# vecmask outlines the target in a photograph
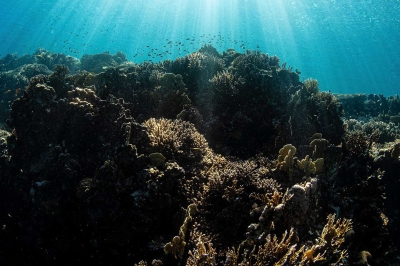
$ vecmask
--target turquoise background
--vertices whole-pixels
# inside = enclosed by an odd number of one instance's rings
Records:
[[[196,50],[206,43],[211,43],[221,52],[230,47],[242,52],[248,49],[256,49],[272,55],[277,55],[290,66],[301,71],[301,80],[311,77],[319,80],[321,90],[337,93],[381,93],[389,96],[400,92],[400,0],[375,1],[321,0],[316,1],[306,0],[172,0],[168,1],[154,0],[79,0],[12,0],[0,0],[0,57],[4,57],[7,53],[32,54],[39,47],[55,52],[68,54],[79,58],[85,54],[123,51],[129,59],[137,63],[147,60],[157,61],[179,57]]]

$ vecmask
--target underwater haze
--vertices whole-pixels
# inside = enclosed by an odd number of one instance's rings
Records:
[[[127,55],[127,59],[139,63],[146,60],[158,62],[167,59],[174,59],[196,51],[205,44],[212,44],[220,52],[232,47],[239,52],[250,50],[260,50],[271,55],[276,55],[295,69],[301,71],[301,79],[314,78],[318,80],[321,90],[336,93],[365,93],[391,95],[398,94],[400,81],[400,16],[400,0],[375,1],[369,0],[352,1],[338,0],[305,0],[301,1],[265,0],[135,0],[117,1],[95,0],[40,0],[32,1],[18,0],[8,1],[2,0],[0,6],[1,17],[0,22],[0,59],[7,54],[16,53],[20,56],[33,53],[39,48],[80,58],[85,54],[94,54],[106,51],[113,53],[121,51]]]

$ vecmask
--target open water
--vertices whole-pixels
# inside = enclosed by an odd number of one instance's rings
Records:
[[[52,52],[63,53],[79,58],[86,54],[123,51],[130,60],[138,63],[146,60],[159,61],[176,58],[197,50],[205,44],[212,44],[221,52],[229,48],[242,52],[246,50],[260,50],[271,55],[276,55],[289,66],[300,71],[302,80],[311,77],[319,80],[320,90],[338,93],[373,93],[388,96],[396,94],[400,91],[400,0],[375,1],[369,0],[217,0],[87,0],[83,1],[75,0],[0,0],[0,58],[9,53],[32,54],[40,47]]]

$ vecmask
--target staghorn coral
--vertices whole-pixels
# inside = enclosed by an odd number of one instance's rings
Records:
[[[268,234],[263,245],[247,245],[244,240],[237,250],[233,248],[226,251],[226,259],[224,265],[228,266],[235,265],[313,265],[316,263],[325,261],[338,264],[348,257],[347,251],[343,247],[345,233],[351,230],[351,221],[346,219],[339,219],[335,221],[335,215],[328,215],[327,222],[323,229],[320,237],[315,242],[315,244],[302,244],[293,227],[289,232],[285,231],[280,239],[275,235]],[[248,246],[250,250],[246,249]]]
[[[179,120],[187,121],[195,125],[196,129],[200,131],[198,132],[202,132],[204,128],[204,121],[203,117],[197,108],[196,108],[192,106],[185,105],[183,110],[176,116],[176,119],[181,119]]]
[[[293,193],[286,191],[285,195],[277,190],[274,190],[273,194],[268,193],[263,197],[258,197],[252,196],[257,199],[262,201],[260,203],[266,205],[261,208],[262,210],[258,221],[266,225],[263,227],[274,229],[274,222],[281,216],[286,204],[291,198],[293,195]],[[254,213],[261,209],[255,205],[252,206],[256,208]]]
[[[198,160],[200,158],[210,156],[211,150],[208,146],[207,142],[203,136],[199,134],[191,123],[179,120],[157,119],[152,118],[143,123],[143,125],[148,128],[148,132],[152,147],[157,151],[161,153],[168,158],[170,156],[176,159],[183,158],[194,160]]]
[[[295,248],[296,239],[293,227],[289,232],[289,234],[286,230],[279,242],[278,237],[274,236],[268,235],[266,239],[266,243],[259,247],[254,265],[260,266],[263,265],[272,265],[270,264],[280,265],[288,263],[294,265],[301,258],[300,254],[304,251],[304,247],[301,247],[296,253]]]
[[[198,51],[200,53],[208,54],[212,55],[216,57],[220,57],[221,56],[217,50],[216,48],[211,45],[207,44],[205,44],[205,45],[201,47]]]
[[[358,120],[354,119],[349,119],[344,121],[347,123],[345,123],[345,127],[346,131],[353,131],[362,130],[362,125]]]
[[[332,248],[333,250],[337,249],[344,243],[345,239],[345,235],[351,228],[352,221],[348,219],[335,219],[335,214],[330,214],[327,218],[327,223],[324,227],[320,237],[317,239],[317,243],[321,246],[325,248]]]
[[[196,248],[191,251],[188,252],[189,257],[186,263],[186,266],[211,266],[216,265],[216,256],[217,254],[215,250],[212,246],[212,243],[208,241],[206,242],[205,243],[202,239],[202,235],[201,237],[200,235],[196,243]]]
[[[237,55],[232,51],[224,52],[224,58],[229,62],[233,60],[225,70],[217,73],[212,80],[212,100],[213,104],[206,135],[210,140],[210,145],[218,152],[238,156],[242,158],[246,158],[261,151],[261,147],[272,145],[276,137],[273,129],[276,122],[275,117],[281,116],[284,111],[280,108],[275,108],[277,103],[280,107],[287,97],[285,92],[291,87],[300,85],[297,74],[293,73],[286,75],[287,70],[277,70],[280,61],[275,57],[270,57],[266,54],[259,52],[252,52],[248,51],[246,55]]]
[[[319,91],[319,85],[317,80],[316,79],[308,78],[310,79],[306,79],[303,83],[304,83],[304,88],[309,92],[312,94],[317,94]]]

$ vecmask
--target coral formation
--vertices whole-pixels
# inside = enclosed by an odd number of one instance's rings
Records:
[[[299,161],[298,160],[298,164],[299,168],[303,170],[305,174],[306,177],[309,177],[311,173],[312,174],[315,174],[317,170],[316,163],[312,161],[312,159],[307,155],[303,160]],[[320,167],[319,168],[320,170]]]
[[[109,52],[105,52],[101,54],[90,55],[86,54],[82,56],[81,60],[81,70],[83,70],[96,73],[100,73],[109,68],[117,67],[119,65],[127,61],[126,57],[122,52],[118,52],[114,55],[109,54]]]
[[[283,147],[283,148],[279,150],[278,163],[281,169],[285,171],[290,174],[291,171],[294,164],[294,154],[295,156],[297,150],[296,149],[293,145],[289,144],[288,144]]]
[[[237,52],[231,49],[221,53],[207,44],[198,51],[172,61],[135,64],[128,61],[123,53],[112,54],[84,55],[81,60],[43,50],[27,56],[9,55],[0,60],[0,78],[2,89],[11,92],[0,94],[11,106],[9,113],[3,112],[1,122],[8,122],[0,129],[0,218],[2,225],[0,236],[0,263],[28,265],[33,261],[45,264],[152,265],[391,265],[398,264],[400,224],[397,200],[400,147],[398,121],[400,103],[398,96],[356,95],[345,97],[321,91],[316,79],[299,80],[299,71],[294,71],[278,58],[258,51]],[[21,74],[13,80],[9,77],[17,71]]]
[[[322,138],[322,133],[318,138],[314,137],[311,139],[313,139],[310,144],[310,146],[313,150],[312,154],[312,158],[315,160],[319,158],[324,158],[324,153],[326,149],[326,148],[329,144],[329,140],[328,142],[327,140]]]
[[[192,216],[196,211],[197,213],[197,208],[196,204],[192,203],[187,207],[186,212],[186,216],[184,221],[182,225],[179,230],[179,236],[175,236],[172,241],[167,243],[164,247],[164,250],[166,254],[172,253],[174,256],[176,260],[177,257],[181,257],[184,255],[186,243],[185,241],[188,228],[189,224],[192,220]]]

